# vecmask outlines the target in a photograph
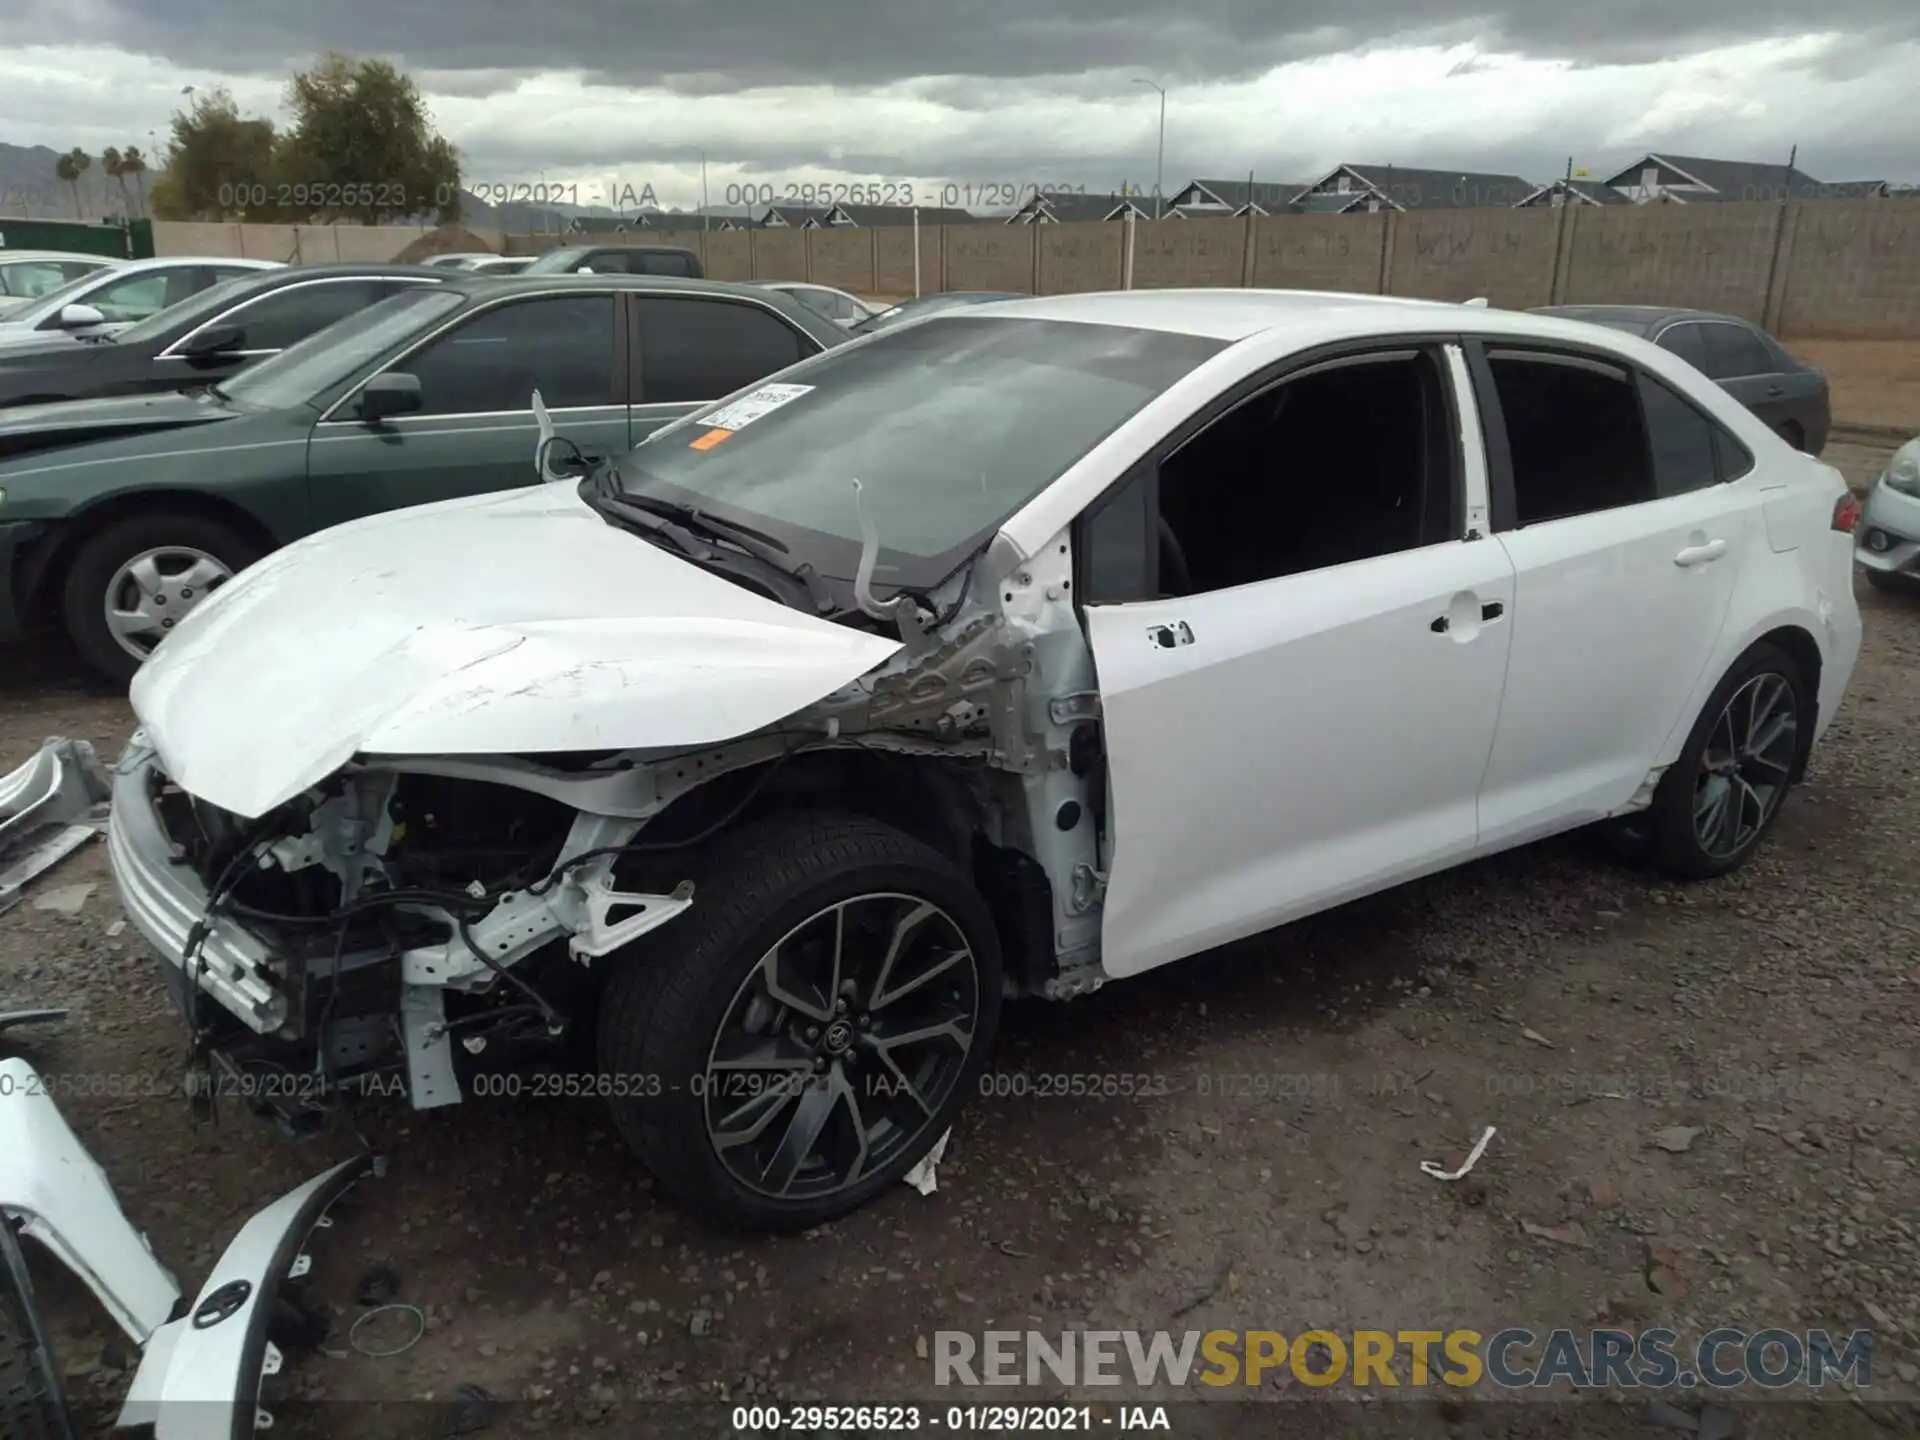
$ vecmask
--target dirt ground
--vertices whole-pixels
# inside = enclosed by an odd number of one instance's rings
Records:
[[[1895,429],[1909,437],[1920,434],[1920,341],[1888,341],[1789,339],[1784,342],[1792,353],[1827,372],[1831,388],[1833,413],[1838,423]]]
[[[958,1399],[934,1386],[923,1346],[935,1329],[1502,1328],[1506,1324],[1874,1331],[1872,1393],[1830,1387],[1810,1409],[1774,1402],[1704,1415],[1685,1394],[1578,1412],[1475,1392],[1439,1408],[1290,1387],[1264,1396],[1308,1403],[1252,1407],[1192,1403],[1170,1411],[1177,1435],[1409,1434],[1445,1436],[1726,1433],[1816,1435],[1916,1433],[1920,1322],[1920,602],[1862,591],[1867,641],[1847,704],[1765,849],[1733,878],[1682,888],[1621,865],[1581,835],[1526,848],[1065,1004],[1012,1006],[989,1089],[1038,1088],[1043,1076],[1148,1076],[1145,1096],[1092,1100],[982,1095],[964,1113],[932,1197],[900,1189],[857,1216],[798,1238],[737,1239],[657,1202],[595,1103],[480,1100],[430,1114],[376,1113],[365,1123],[389,1173],[363,1184],[316,1256],[316,1287],[335,1309],[335,1333],[285,1377],[314,1408],[285,1411],[276,1434],[442,1435],[457,1387],[477,1384],[499,1401],[488,1434],[696,1434],[670,1401]],[[174,1092],[185,1047],[153,960],[119,919],[98,845],[46,874],[0,923],[0,1007],[64,1003],[67,1021],[7,1038],[55,1083],[65,1113],[189,1292],[251,1211],[354,1148],[342,1132],[295,1145],[234,1107],[199,1125]],[[51,656],[0,651],[0,769],[60,732],[118,752],[130,715]],[[75,1285],[49,1264],[38,1268],[75,1398],[102,1427],[125,1389],[127,1353]],[[404,1355],[373,1359],[348,1346],[356,1285],[372,1265],[388,1264],[427,1330]],[[1463,1151],[1491,1124],[1498,1133],[1467,1183],[1437,1182],[1417,1162]],[[1843,445],[1832,456],[1860,484],[1887,450]]]

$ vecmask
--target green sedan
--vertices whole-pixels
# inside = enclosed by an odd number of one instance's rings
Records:
[[[845,331],[783,295],[757,287],[649,276],[464,277],[387,299],[214,386],[183,392],[16,408],[0,419],[0,641],[43,627],[64,627],[88,667],[121,685],[199,599],[266,552],[316,530],[380,511],[535,483],[538,430],[530,400],[537,388],[559,431],[589,454],[620,454],[672,419],[848,338]]]

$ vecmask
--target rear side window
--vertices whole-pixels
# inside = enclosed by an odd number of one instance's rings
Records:
[[[1717,380],[1733,379],[1778,372],[1779,364],[1762,338],[1743,326],[1720,322],[1701,326],[1706,340],[1706,375]]]
[[[753,304],[716,299],[636,297],[639,401],[651,404],[703,402],[718,399],[792,364],[817,348],[770,312]]]
[[[238,325],[244,332],[244,347],[248,350],[280,350],[367,306],[380,296],[375,282],[367,280],[343,280],[291,286],[243,306],[217,323]]]
[[[1673,325],[1661,333],[1656,344],[1705,372],[1707,367],[1707,356],[1700,325],[1690,323]]]
[[[1534,352],[1492,351],[1487,357],[1507,438],[1512,474],[1516,524],[1523,526],[1650,501],[1656,494],[1639,393],[1626,371],[1600,362]]]
[[[493,308],[460,325],[393,368],[417,375],[422,389],[422,414],[447,415],[527,411],[536,387],[550,408],[599,406],[614,403],[615,299],[610,295],[583,295],[526,300]]]
[[[1656,491],[1662,497],[1680,494],[1716,483],[1719,477],[1714,423],[1670,387],[1643,373],[1637,376],[1650,445]]]
[[[638,269],[643,273],[683,277],[693,277],[694,269],[686,255],[670,252],[642,252],[637,258],[642,262]]]

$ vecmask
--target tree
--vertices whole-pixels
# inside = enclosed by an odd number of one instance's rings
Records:
[[[122,176],[131,175],[135,178],[139,213],[145,216],[146,210],[144,187],[144,175],[148,168],[146,160],[137,146],[129,146],[120,154],[120,169]],[[124,179],[122,183],[124,193]]]
[[[56,164],[56,174],[59,179],[69,184],[73,194],[77,215],[84,219],[87,213],[80,189],[80,179],[92,163],[91,157],[81,148],[77,146],[58,158]]]
[[[219,88],[206,94],[194,93],[188,110],[171,116],[168,149],[152,200],[152,214],[166,220],[207,220],[229,218],[254,221],[278,218],[278,191],[275,172],[275,128],[269,119],[242,116],[229,92]]]
[[[288,84],[285,103],[292,123],[276,150],[279,177],[300,209],[316,220],[350,219],[364,224],[417,215],[434,215],[442,224],[459,219],[459,158],[453,146],[436,132],[414,81],[383,59],[358,60],[340,53],[327,53],[308,71],[296,73]]]
[[[109,146],[104,149],[100,157],[103,174],[114,180],[118,187],[121,197],[121,214],[124,218],[130,210],[125,182],[125,174],[123,157],[117,147]]]

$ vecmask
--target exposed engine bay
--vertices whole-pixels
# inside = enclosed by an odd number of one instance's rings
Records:
[[[1098,926],[1108,828],[1090,652],[1070,599],[1071,553],[1064,535],[1034,562],[984,560],[955,582],[943,623],[917,613],[899,618],[905,646],[891,661],[766,730],[695,750],[468,756],[362,757],[254,820],[190,796],[166,778],[163,749],[139,732],[120,766],[116,813],[136,775],[173,867],[189,869],[206,901],[169,976],[195,1038],[206,1093],[241,1093],[297,1131],[314,1127],[341,1095],[404,1093],[417,1109],[458,1103],[478,1072],[559,1058],[591,1035],[599,959],[630,947],[673,944],[671,922],[697,903],[705,849],[739,821],[782,807],[825,806],[869,813],[927,841],[965,867],[996,914],[1010,992],[1067,996],[1099,985]],[[251,963],[215,958],[208,941],[236,926],[263,952]]]

